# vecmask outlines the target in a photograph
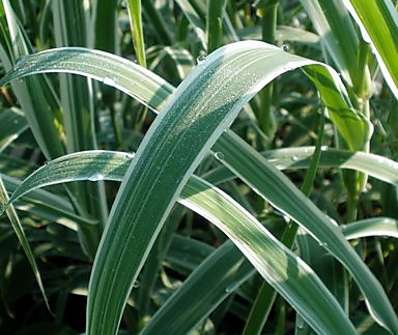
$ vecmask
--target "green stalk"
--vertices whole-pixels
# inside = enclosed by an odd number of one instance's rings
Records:
[[[91,83],[85,78],[74,77],[63,73],[60,77],[60,92],[66,135],[67,149],[69,153],[85,150],[91,150],[97,148],[93,118],[94,114],[94,101],[93,93],[91,89]],[[57,46],[85,46],[88,44],[87,33],[87,18],[84,10],[83,3],[79,0],[71,0],[67,2],[59,0],[53,0],[52,5],[54,24],[55,38]],[[84,183],[79,183],[70,187],[71,191],[78,201],[78,206],[82,209],[79,213],[87,218],[93,217],[102,223],[102,228],[107,217],[107,209],[105,191],[103,184]],[[79,227],[79,237],[83,248],[91,259],[94,259],[97,245],[98,246],[101,233],[101,225],[94,225],[89,227],[90,229]]]
[[[90,43],[97,49],[98,49],[114,53],[117,53],[116,32],[117,24],[116,26],[117,18],[117,8],[118,0],[93,0],[93,10],[92,25],[93,29]]]
[[[207,32],[207,43],[208,53],[210,53],[222,45],[223,33],[223,20],[222,18],[226,3],[226,0],[208,0],[207,17],[207,24],[206,28]]]
[[[138,63],[140,65],[146,68],[147,66],[145,51],[145,47],[143,31],[142,17],[142,13],[141,0],[127,0],[128,11],[133,45]],[[147,112],[147,108],[144,108],[141,113],[137,121],[136,128],[139,129],[141,128],[145,119]]]
[[[276,292],[268,283],[264,281],[261,286],[252,307],[249,315],[242,335],[259,335],[262,331],[276,298]],[[309,167],[305,176],[301,190],[305,195],[309,196],[311,192],[319,164],[324,133],[324,129],[325,119],[323,111],[320,120],[318,139],[316,144],[316,148]],[[291,249],[293,246],[298,229],[298,225],[293,222],[290,222],[283,233],[281,241],[286,246]]]
[[[347,207],[346,222],[351,222],[356,221],[358,214],[358,205],[360,196],[366,185],[367,181],[367,175],[361,172],[355,171],[343,171],[343,178],[344,182],[347,192]],[[369,120],[370,110],[368,93],[367,89],[363,94],[363,98],[359,98],[358,101],[359,108],[362,114]],[[370,139],[361,150],[365,152],[369,152]]]
[[[278,313],[275,331],[274,330],[274,335],[282,335],[285,333],[286,327],[286,304],[284,300],[283,299],[279,299],[277,304],[278,306]]]
[[[360,76],[354,86],[358,99],[358,107],[363,115],[368,119],[370,118],[369,101],[369,96],[370,76],[367,64],[369,59],[370,49],[369,43],[361,42],[358,55],[358,72]],[[367,180],[367,175],[359,172],[347,172],[345,177],[348,195],[347,200],[347,209],[346,222],[352,222],[356,220],[358,215],[358,204],[360,195],[366,184]],[[362,150],[368,153],[369,149],[369,141]]]
[[[272,104],[274,89],[274,84],[270,83],[259,93],[260,103],[260,111],[258,117],[260,127],[269,139],[273,139],[277,127]],[[276,31],[279,0],[262,0],[262,5],[259,10],[262,14],[262,38],[264,42],[274,44],[276,39]]]
[[[275,301],[276,297],[276,292],[267,282],[263,281],[262,285],[261,285],[246,322],[242,335],[253,335],[260,334],[268,318],[270,312]]]
[[[127,2],[131,31],[133,42],[134,49],[136,54],[137,61],[141,66],[146,67],[145,45],[144,40],[142,20],[142,15],[141,0],[128,0]]]

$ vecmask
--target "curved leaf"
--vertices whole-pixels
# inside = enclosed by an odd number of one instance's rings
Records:
[[[353,152],[323,147],[321,153],[319,167],[324,168],[339,168],[356,170],[383,181],[391,184],[398,185],[398,163],[392,160],[382,156],[363,152]],[[314,147],[300,147],[298,148],[286,148],[267,151],[262,154],[267,161],[280,170],[290,169],[288,170],[305,169],[309,167],[310,161],[315,149]],[[218,184],[236,178],[236,175],[224,166],[220,166],[203,175],[205,179],[214,184]]]
[[[32,250],[17,213],[13,205],[9,205],[5,210],[8,218],[14,231],[23,250],[27,258],[34,275],[36,281],[38,285],[46,306],[51,313],[51,311],[40,273]],[[8,202],[8,194],[2,179],[0,176],[0,208],[2,209]]]
[[[200,178],[192,176],[183,190],[179,202],[206,218],[229,236],[235,244],[270,284],[297,309],[310,324],[322,334],[332,334],[343,331],[354,334],[355,332],[338,304],[331,295],[323,286],[311,269],[280,242],[253,217],[226,194]],[[48,185],[72,181],[89,180],[93,181],[102,180],[122,180],[131,162],[132,155],[118,152],[92,151],[67,155],[50,162],[31,175],[14,193],[11,199],[12,203],[31,190]],[[230,266],[224,281],[228,281],[237,272],[239,276],[243,275],[236,285],[249,275],[246,271],[252,268],[246,264],[241,270],[242,260],[239,253],[233,252],[237,255],[223,265],[235,264],[231,270]],[[162,326],[163,332],[184,334],[189,329],[176,327],[173,323],[168,323],[168,327]],[[186,323],[185,327],[194,327],[193,323]],[[313,296],[313,292],[318,292],[316,300]],[[320,313],[318,309],[325,309],[326,313]],[[198,269],[199,273],[204,270]],[[226,291],[225,296],[230,292]],[[206,295],[200,298],[205,299]],[[210,290],[207,295],[211,294]]]
[[[398,330],[398,321],[394,311],[381,285],[353,249],[344,238],[333,222],[296,188],[291,181],[272,166],[255,150],[231,132],[227,132],[217,143],[213,148],[218,151],[218,156],[223,156],[222,160],[224,164],[247,183],[251,188],[283,213],[289,216],[304,228],[316,240],[346,267],[357,283],[366,299],[367,305],[373,317],[382,325],[392,331]]]
[[[21,184],[13,186],[14,191],[8,203],[13,204],[22,197],[34,190],[53,185],[76,181],[96,181],[100,180],[113,181],[122,181],[125,174],[134,157],[135,154],[115,151],[91,150],[66,155],[51,161],[37,170],[25,179]],[[339,168],[357,170],[368,174],[377,179],[394,185],[398,185],[398,163],[385,157],[367,153],[357,152],[356,153],[340,150],[323,148],[320,157],[319,168]],[[302,148],[291,148],[272,150],[262,153],[268,162],[280,170],[291,169],[301,169],[308,168],[314,151],[314,147],[304,147]],[[216,185],[237,177],[232,172],[223,166],[203,176],[206,181]]]
[[[358,25],[362,33],[364,40],[369,43],[377,59],[385,79],[396,98],[398,98],[398,64],[396,60],[398,52],[398,13],[391,0],[364,1],[362,0],[342,0]]]
[[[22,133],[28,128],[27,123],[23,115],[20,110],[14,109],[9,109],[0,113],[0,153]]]
[[[102,51],[83,48],[71,47],[67,47],[48,50],[22,58],[8,74],[1,79],[0,85],[3,85],[12,80],[26,76],[41,73],[71,73],[84,76],[101,81],[105,84],[114,87],[131,96],[143,103],[153,110],[160,106],[172,92],[174,88],[161,78],[150,71],[126,59]]]
[[[35,189],[51,185],[80,180],[106,180],[121,181],[134,155],[120,152],[102,151],[89,151],[68,155],[54,160],[37,170],[22,183],[15,191],[11,198],[12,204],[23,196]],[[383,157],[365,153],[359,153],[353,154],[348,152],[335,150],[322,150],[321,163],[324,167],[338,167],[342,159],[348,160],[349,164],[341,167],[360,168],[365,172],[387,182],[394,183],[395,179],[391,177],[398,164]],[[386,218],[359,221],[342,227],[344,235],[349,239],[371,236],[390,236],[397,237],[397,224],[395,220]],[[305,148],[301,149],[284,149],[267,152],[266,157],[279,168],[287,168],[291,163],[301,168],[308,166],[309,162],[306,158],[311,157],[314,148]],[[156,326],[163,325],[163,316],[166,312],[162,311],[159,315],[159,322]],[[380,170],[378,164],[391,167],[391,169]],[[194,207],[190,206],[194,210],[198,208],[199,202],[194,204]],[[181,197],[185,198],[186,192],[184,187]],[[186,294],[183,290],[176,298]],[[207,197],[207,191],[203,191],[202,196]],[[152,325],[147,329],[153,329],[156,325]],[[382,173],[374,173],[379,170]],[[192,183],[190,178],[188,184]],[[219,182],[225,179],[221,178]]]
[[[62,72],[78,74],[99,80],[128,94],[149,107],[156,112],[161,109],[167,98],[175,89],[160,77],[136,64],[123,58],[101,51],[82,48],[58,48],[44,51],[24,58],[18,62],[12,71],[8,72],[0,81],[1,86],[13,80],[39,73],[55,73]],[[361,150],[370,137],[373,130],[372,125],[360,114],[353,109],[345,89],[337,73],[330,67],[314,61],[287,53],[278,48],[264,43],[267,49],[281,56],[279,74],[284,73],[305,66],[306,73],[320,92],[321,99],[327,108],[329,116],[352,150]],[[242,43],[260,43],[252,41],[246,41]]]
[[[343,232],[347,239],[354,239],[359,238],[380,236],[398,238],[398,221],[391,218],[387,218],[381,217],[379,218],[374,218],[362,220],[348,224],[349,225],[342,226]]]
[[[363,119],[352,110],[344,93],[344,89],[336,75],[330,68],[319,65],[317,63],[311,67],[308,71],[311,72],[310,77],[320,90],[323,101],[326,105],[332,118],[340,131],[352,147],[362,146],[364,139],[368,137],[369,133],[369,129],[366,123],[362,123]],[[315,213],[323,224],[319,227],[320,224],[308,226],[308,217],[298,216],[296,215],[301,213],[291,209],[287,212],[301,224],[307,227],[313,234],[318,235],[319,240],[324,240],[335,241],[327,246],[333,245],[333,253],[339,257],[348,267],[350,267],[354,275],[356,275],[356,270],[360,269],[359,273],[365,276],[360,276],[357,274],[356,278],[363,288],[370,287],[364,283],[367,282],[379,288],[370,292],[364,292],[370,300],[373,300],[372,304],[374,308],[384,310],[383,312],[378,313],[377,319],[381,322],[387,323],[394,329],[396,323],[396,319],[389,305],[388,301],[380,287],[360,260],[351,252],[350,256],[346,256],[343,251],[338,248],[337,245],[341,245],[342,239],[337,238],[336,233],[330,234],[333,229],[327,221],[323,220],[315,206],[309,206],[308,210],[312,212],[311,216]],[[243,42],[227,47],[229,50],[233,50],[234,46],[246,44],[245,46],[252,45],[255,50],[257,46],[264,52],[264,57],[272,57],[273,52],[274,54],[276,63],[272,63],[272,69],[268,69],[265,71],[266,65],[263,61],[263,68],[258,64],[260,61],[259,57],[252,61],[249,60],[248,67],[255,68],[255,66],[259,66],[257,70],[262,69],[266,72],[269,71],[275,76],[285,71],[293,69],[296,66],[308,65],[312,63],[311,61],[285,53],[278,49],[265,44],[252,42]],[[261,78],[258,77],[258,71],[255,73],[250,73],[247,70],[247,81],[243,80],[239,77],[239,83],[240,87],[247,85],[253,84],[252,87],[256,88],[256,82],[261,88],[261,85],[272,79],[272,76]],[[21,66],[19,67],[20,75],[25,75],[37,69],[37,64],[26,62]],[[237,101],[243,103],[249,99],[251,94],[256,93],[249,90],[250,94],[243,97],[243,99]],[[361,130],[362,135],[354,134],[351,129]],[[216,96],[216,103],[222,103],[224,97],[217,97],[221,100],[217,100]],[[191,121],[184,125],[184,121],[183,120],[180,130],[187,126]],[[289,199],[289,190],[285,193],[285,198]],[[322,226],[326,223],[329,227],[325,230]],[[215,53],[219,56],[223,53],[220,50]],[[218,61],[223,63],[223,57],[219,57]],[[351,250],[347,244],[343,249]],[[7,80],[11,78],[16,73],[10,74]],[[285,61],[289,61],[289,66],[285,66]],[[203,78],[199,79],[197,84],[201,83]],[[109,83],[115,86],[118,84],[113,82]],[[191,123],[199,122],[201,120],[195,120]],[[193,96],[193,99],[198,99],[198,96]],[[196,72],[200,71],[201,65],[196,71]],[[225,119],[224,122],[228,123],[231,122]],[[254,57],[255,51],[253,49],[252,52]],[[226,103],[232,103],[228,99]],[[299,195],[297,194],[298,198],[302,201]],[[250,49],[246,51],[250,54]],[[282,178],[279,174],[277,178]],[[184,87],[187,85],[183,85],[179,87]],[[307,202],[304,202],[308,205],[311,205]],[[265,163],[261,163],[262,167]],[[138,267],[142,266],[138,263]],[[277,64],[281,65],[279,68]],[[327,229],[329,232],[325,233]],[[135,90],[130,87],[129,89]],[[234,110],[236,114],[238,112]],[[284,182],[287,182],[285,178]],[[385,322],[380,320],[386,320]],[[245,60],[246,65],[247,60]],[[239,92],[237,96],[239,97]],[[106,290],[101,291],[105,292]]]

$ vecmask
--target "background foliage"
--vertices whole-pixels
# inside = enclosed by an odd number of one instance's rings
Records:
[[[398,16],[394,0],[268,0],[246,1],[224,0],[1,0],[0,5],[0,56],[1,62],[0,123],[0,333],[9,334],[235,334],[398,334],[397,304],[398,220],[398,61]]]

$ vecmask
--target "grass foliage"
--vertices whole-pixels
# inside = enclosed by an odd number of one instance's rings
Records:
[[[210,334],[329,334],[398,335],[398,243],[398,62],[398,16],[396,0],[268,0],[246,1],[224,0],[67,0],[0,0],[0,71],[0,333],[25,335]]]

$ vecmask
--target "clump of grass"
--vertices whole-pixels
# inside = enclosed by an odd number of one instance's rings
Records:
[[[396,120],[398,75],[396,67],[398,15],[390,0],[371,2],[348,0],[257,1],[250,5],[245,2],[212,0],[142,1],[29,1],[27,6],[2,0],[0,4],[0,57],[3,65],[0,136],[1,256],[0,290],[4,302],[0,310],[0,330],[9,333],[39,333],[106,335],[126,332],[134,334],[208,334],[239,333],[398,334],[395,296],[396,288],[397,187],[398,177]],[[19,312],[26,301],[35,302],[32,308]],[[22,248],[14,242],[14,232]]]

